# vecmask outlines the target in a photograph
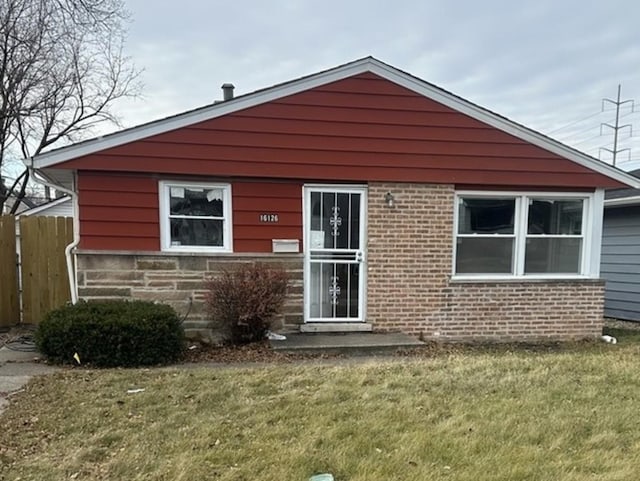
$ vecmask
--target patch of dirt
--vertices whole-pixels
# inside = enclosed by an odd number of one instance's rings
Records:
[[[539,354],[565,352],[569,352],[594,346],[598,344],[596,340],[578,340],[574,341],[556,341],[524,342],[484,342],[480,341],[475,343],[471,342],[426,342],[424,346],[415,348],[397,350],[395,355],[403,357],[424,358],[430,358],[442,356],[464,354],[501,354],[518,352],[523,353],[535,353]]]
[[[288,363],[302,360],[319,359],[326,359],[342,357],[338,355],[307,353],[285,353],[272,350],[267,340],[259,343],[255,343],[238,346],[210,345],[197,342],[190,342],[187,347],[183,362],[190,363],[277,363]]]
[[[622,329],[629,330],[640,330],[640,322],[634,321],[628,321],[619,319],[609,318],[605,318],[604,326],[608,328]]]
[[[210,345],[197,342],[189,343],[182,363],[213,363],[232,364],[255,363],[289,363],[307,360],[338,359],[349,359],[354,357],[347,354],[289,353],[273,351],[270,347],[268,341],[238,346],[228,346]],[[596,345],[596,341],[587,341],[520,343],[447,343],[428,342],[422,347],[401,349],[383,354],[371,354],[378,357],[431,358],[449,355],[477,353],[481,354],[492,353],[496,354],[512,352],[548,353],[565,352]]]
[[[0,330],[0,347],[6,346],[11,349],[26,351],[34,351],[36,350],[34,338],[33,338],[35,327],[33,326],[18,325],[10,328],[4,328]]]

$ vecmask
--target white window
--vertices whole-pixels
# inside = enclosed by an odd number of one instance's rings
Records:
[[[229,184],[188,183],[184,182],[160,182],[160,217],[162,250],[175,251],[220,251],[227,252],[231,251],[231,189]]]
[[[590,195],[533,193],[521,194],[516,193],[510,194],[458,193],[456,205],[454,272],[454,277],[572,277],[589,275],[586,254],[588,250],[588,236],[585,235],[589,211]]]

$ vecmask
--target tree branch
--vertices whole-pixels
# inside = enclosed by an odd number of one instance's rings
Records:
[[[129,15],[122,0],[1,0],[0,5],[0,168],[0,209],[6,199],[6,186],[2,179],[6,175],[7,161],[12,158],[33,156],[56,144],[79,139],[103,122],[119,122],[110,109],[116,100],[124,97],[137,96],[140,91],[139,72],[122,52]],[[23,195],[26,188],[23,184],[21,191]]]

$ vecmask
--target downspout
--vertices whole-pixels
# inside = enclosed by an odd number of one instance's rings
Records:
[[[33,167],[33,158],[29,158],[29,163],[27,167],[32,178],[38,183],[48,187],[53,188],[70,196],[73,207],[73,241],[65,247],[65,254],[71,299],[72,304],[76,304],[78,300],[76,277],[76,273],[72,257],[72,251],[79,245],[80,239],[79,219],[78,210],[78,197],[75,191],[53,183],[46,180],[46,176]],[[74,174],[74,186],[77,181]]]

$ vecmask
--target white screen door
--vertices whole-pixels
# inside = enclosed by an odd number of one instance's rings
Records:
[[[366,189],[358,187],[305,187],[305,322],[364,322],[365,276],[365,241]]]

